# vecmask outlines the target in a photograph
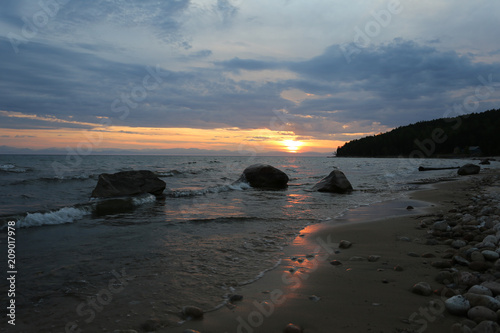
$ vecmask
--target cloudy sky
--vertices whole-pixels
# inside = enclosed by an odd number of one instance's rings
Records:
[[[303,152],[331,152],[345,141],[385,131],[414,122],[498,108],[500,100],[500,44],[497,39],[500,28],[500,2],[491,0],[352,1],[322,0],[145,0],[3,0],[0,7],[0,146],[37,149],[53,147],[98,151],[106,148],[149,149],[185,148]]]

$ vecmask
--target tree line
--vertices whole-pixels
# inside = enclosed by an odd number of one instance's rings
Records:
[[[500,109],[494,109],[479,113],[474,113],[452,118],[444,118],[428,121],[423,121],[413,124],[399,127],[388,132],[358,139],[346,143],[337,149],[336,156],[341,157],[382,157],[399,156],[412,157],[465,156],[476,155],[489,156],[500,155]]]

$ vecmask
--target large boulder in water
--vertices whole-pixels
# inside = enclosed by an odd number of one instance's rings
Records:
[[[121,196],[128,196],[149,193],[158,196],[162,194],[166,186],[165,182],[157,177],[153,172],[146,170],[140,170],[136,171],[125,171],[112,174],[108,174],[104,173],[99,176],[98,182],[95,188],[92,192],[92,197],[101,198],[105,198]]]
[[[273,189],[283,189],[287,187],[287,183],[289,178],[284,172],[270,165],[262,164],[255,164],[246,168],[241,176],[238,181],[248,182],[251,186],[256,188]]]
[[[328,176],[324,178],[315,185],[312,189],[313,191],[326,192],[341,193],[345,193],[349,192],[353,190],[353,188],[351,184],[342,171],[338,170],[333,170]]]
[[[480,171],[481,167],[477,165],[471,164],[467,164],[459,168],[458,172],[457,170],[458,175],[469,175],[478,174]]]

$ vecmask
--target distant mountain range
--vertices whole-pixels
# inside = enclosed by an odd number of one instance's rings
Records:
[[[171,149],[96,149],[90,154],[95,155],[175,155],[198,156],[273,156],[326,156],[331,154],[320,153],[316,152],[292,153],[277,151],[260,152],[248,151],[215,150],[211,150],[192,148],[186,149],[180,148],[175,148]],[[25,154],[48,155],[56,155],[77,154],[64,148],[57,148],[35,149],[11,147],[3,145],[4,146],[0,146],[0,154]]]
[[[335,156],[342,157],[395,157],[399,156],[421,158],[425,157],[466,156],[500,156],[500,109],[494,109],[479,113],[474,113],[452,118],[443,118],[430,121],[424,121],[409,125],[400,127],[388,132],[351,141],[338,148]]]

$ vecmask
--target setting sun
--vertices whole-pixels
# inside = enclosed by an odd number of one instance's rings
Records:
[[[300,141],[288,140],[284,140],[283,143],[285,146],[288,152],[292,153],[296,153],[299,149],[304,143]]]

